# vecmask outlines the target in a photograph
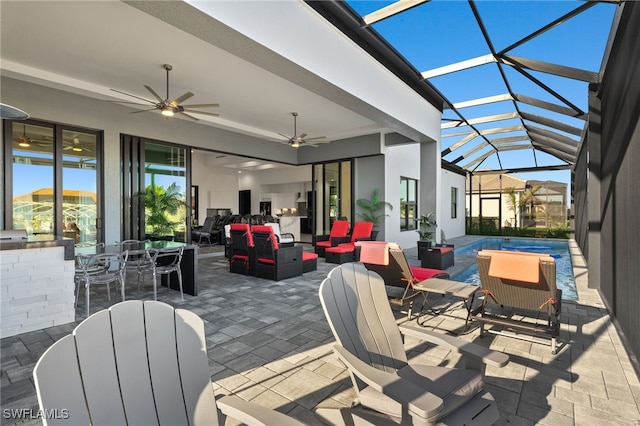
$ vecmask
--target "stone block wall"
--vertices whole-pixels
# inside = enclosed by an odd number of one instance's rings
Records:
[[[0,254],[0,338],[6,337],[75,321],[74,294],[74,260],[64,260],[64,247],[44,247],[13,250],[3,250]]]

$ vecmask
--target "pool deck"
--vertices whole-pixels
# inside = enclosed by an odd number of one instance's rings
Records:
[[[348,373],[332,352],[334,340],[318,301],[318,286],[335,265],[319,261],[317,270],[298,277],[277,282],[231,273],[219,246],[209,251],[202,250],[199,260],[199,296],[187,296],[181,302],[179,293],[165,288],[159,289],[158,300],[195,312],[204,319],[211,378],[217,395],[232,393],[263,406],[279,410],[309,425],[321,424],[314,412],[318,407],[348,407],[356,397]],[[552,355],[548,344],[488,334],[481,339],[476,325],[459,337],[510,354],[510,363],[502,369],[487,368],[486,385],[496,399],[501,416],[496,425],[588,425],[597,424],[640,425],[640,381],[623,343],[623,339],[595,290],[587,289],[587,269],[575,242],[570,242],[579,300],[563,304],[559,354]],[[38,409],[31,373],[35,362],[52,343],[70,332],[86,316],[82,299],[75,313],[77,322],[1,339],[2,409]],[[444,334],[464,330],[465,310],[455,301],[442,297],[431,301],[437,306],[447,306],[446,312],[438,316],[422,315],[420,324]],[[458,357],[449,351],[407,337],[405,344],[409,360],[432,365],[455,365]],[[117,302],[118,296],[108,302],[104,289],[98,288],[91,299],[91,313],[96,312]],[[128,298],[153,299],[149,284],[140,293],[135,290],[135,277],[131,277],[127,290]],[[41,420],[2,416],[1,425],[41,425]],[[466,237],[449,241],[459,246],[478,237]],[[406,252],[410,263],[418,262],[414,247]],[[396,312],[398,323],[408,322],[406,315]],[[462,267],[462,260],[456,260],[456,267]]]

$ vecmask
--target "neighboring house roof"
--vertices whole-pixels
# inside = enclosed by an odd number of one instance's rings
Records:
[[[482,174],[484,175],[479,175],[467,180],[467,193],[469,190],[469,184],[473,185],[473,192],[476,193],[480,190],[484,193],[493,192],[499,192],[507,188],[512,187],[516,188],[516,190],[524,191],[527,184],[526,180],[506,174]]]
[[[547,194],[551,195],[553,193],[566,195],[567,191],[567,184],[563,182],[552,181],[548,180],[544,181],[536,180],[531,180],[527,182],[531,187],[541,186],[540,190],[536,194],[538,197]]]
[[[39,199],[46,198],[52,199],[53,195],[53,188],[41,188],[30,193],[24,194],[14,197],[14,202],[29,202],[35,199]],[[86,201],[89,197],[95,204],[96,200],[96,194],[93,192],[81,190],[77,190],[65,189],[63,192],[63,197],[67,199],[74,198],[78,200],[82,199]]]

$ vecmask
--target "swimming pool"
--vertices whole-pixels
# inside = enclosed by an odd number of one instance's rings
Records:
[[[454,280],[479,285],[480,280],[475,259],[477,252],[484,249],[534,252],[539,253],[549,254],[556,259],[556,284],[563,292],[563,300],[577,300],[577,293],[568,242],[560,240],[532,239],[522,238],[497,238],[489,237],[455,249],[456,258],[468,259],[470,263],[468,267],[450,277]]]

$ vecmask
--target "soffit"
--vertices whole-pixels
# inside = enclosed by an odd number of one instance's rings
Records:
[[[5,76],[108,101],[132,101],[129,97],[113,92],[111,88],[149,99],[150,95],[143,85],[149,85],[164,97],[167,78],[161,64],[169,63],[173,66],[170,76],[170,97],[174,98],[188,91],[195,93],[188,103],[220,103],[219,118],[201,116],[198,123],[243,133],[276,143],[283,140],[279,133],[290,135],[293,131],[292,111],[298,112],[298,133],[307,133],[309,137],[325,136],[334,143],[346,138],[379,132],[398,131],[416,136],[418,132],[396,117],[353,97],[344,101],[345,93],[336,91],[330,95],[327,89],[330,83],[209,16],[198,13],[198,26],[216,35],[217,44],[206,40],[196,34],[196,28],[182,28],[167,22],[176,17],[195,13],[193,7],[183,2],[155,2],[165,16],[151,14],[142,3],[149,5],[154,2],[87,1],[2,1],[0,5],[1,73]],[[317,17],[305,4],[295,3],[307,13]],[[129,105],[122,108],[144,108]],[[290,31],[281,25],[282,32]],[[279,2],[272,2],[275,9]]]

